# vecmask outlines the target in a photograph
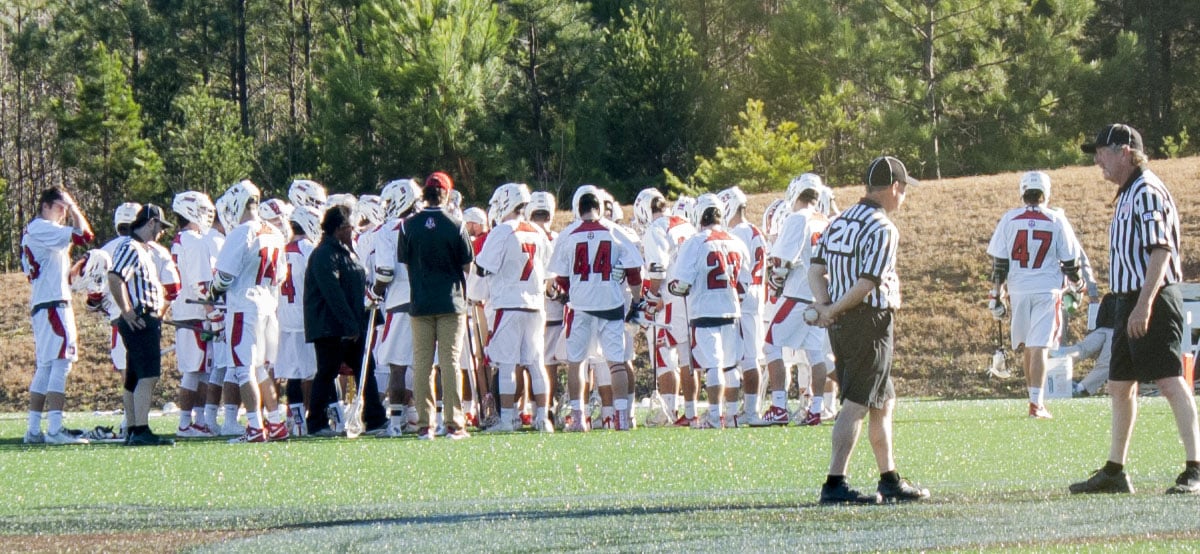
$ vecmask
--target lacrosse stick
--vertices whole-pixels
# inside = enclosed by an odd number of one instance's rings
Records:
[[[357,438],[364,430],[364,424],[362,420],[363,403],[366,373],[371,352],[371,344],[373,340],[376,313],[376,309],[371,309],[364,344],[364,352],[357,383],[355,398],[347,409],[345,432],[347,438]]]
[[[997,319],[997,333],[996,337],[997,347],[993,355],[991,365],[988,370],[989,376],[1005,379],[1011,377],[1011,371],[1006,366],[1006,357],[1003,346],[1003,319]]]
[[[469,376],[477,402],[479,428],[487,428],[499,424],[499,414],[495,404],[495,399],[490,392],[486,392],[487,386],[486,380],[481,381],[476,372],[486,368],[483,364],[480,339],[479,330],[477,325],[478,319],[473,308],[467,315],[467,337],[468,347],[470,351],[469,356],[472,366]]]

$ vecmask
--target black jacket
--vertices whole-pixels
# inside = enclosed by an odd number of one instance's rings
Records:
[[[399,261],[408,264],[409,282],[411,294],[411,315],[415,317],[466,312],[464,266],[473,262],[474,254],[470,240],[460,221],[445,214],[440,207],[429,207],[410,217],[405,223],[405,232],[398,246],[397,256]]]
[[[307,343],[320,338],[362,336],[367,324],[367,312],[364,306],[365,290],[365,271],[354,253],[331,235],[325,235],[311,254],[305,274],[305,282],[303,298],[305,337]]]

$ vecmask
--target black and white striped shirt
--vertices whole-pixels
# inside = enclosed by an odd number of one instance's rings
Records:
[[[1180,239],[1180,224],[1174,200],[1164,183],[1149,170],[1143,170],[1131,176],[1132,182],[1118,194],[1115,211],[1109,228],[1110,250],[1110,264],[1109,281],[1114,293],[1131,293],[1140,291],[1144,284],[1151,251],[1156,248],[1166,248],[1170,252],[1163,285],[1182,281],[1182,274],[1179,243]]]
[[[878,309],[898,309],[901,303],[899,280],[896,270],[899,234],[897,229],[887,216],[881,205],[869,199],[864,198],[843,212],[831,222],[819,242],[811,263],[825,265],[829,275],[829,294],[832,302],[836,302],[848,292],[860,278],[866,278],[876,283],[876,287],[864,298],[864,303]]]
[[[117,245],[113,257],[113,265],[110,273],[117,274],[124,283],[134,310],[143,309],[152,313],[160,312],[165,304],[165,290],[159,278],[159,269],[150,246],[132,237],[123,237]]]

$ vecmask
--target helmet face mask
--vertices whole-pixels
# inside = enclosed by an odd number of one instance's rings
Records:
[[[198,191],[188,191],[177,194],[174,198],[172,204],[172,210],[186,220],[199,226],[202,234],[211,228],[215,215],[215,207],[207,195]]]
[[[322,215],[317,209],[310,206],[297,206],[290,215],[289,221],[294,222],[304,231],[305,236],[315,242],[319,241],[322,235],[320,224]]]
[[[372,227],[381,224],[385,219],[385,208],[381,197],[377,195],[363,195],[359,197],[354,210],[352,220],[356,225],[366,220],[368,226]]]
[[[769,236],[775,236],[779,233],[783,219],[791,213],[784,199],[776,199],[768,205],[764,211],[763,222],[763,232]]]

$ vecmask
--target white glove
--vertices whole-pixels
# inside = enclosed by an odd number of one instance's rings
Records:
[[[1007,310],[1005,305],[1002,300],[993,297],[989,299],[988,308],[995,320],[1002,320],[1007,314]]]
[[[790,265],[781,265],[783,266],[771,267],[768,271],[768,286],[777,292],[782,291],[785,285],[788,276],[790,272]]]
[[[685,297],[690,293],[691,285],[677,280],[674,280],[668,283],[668,290],[673,294],[680,297]]]

